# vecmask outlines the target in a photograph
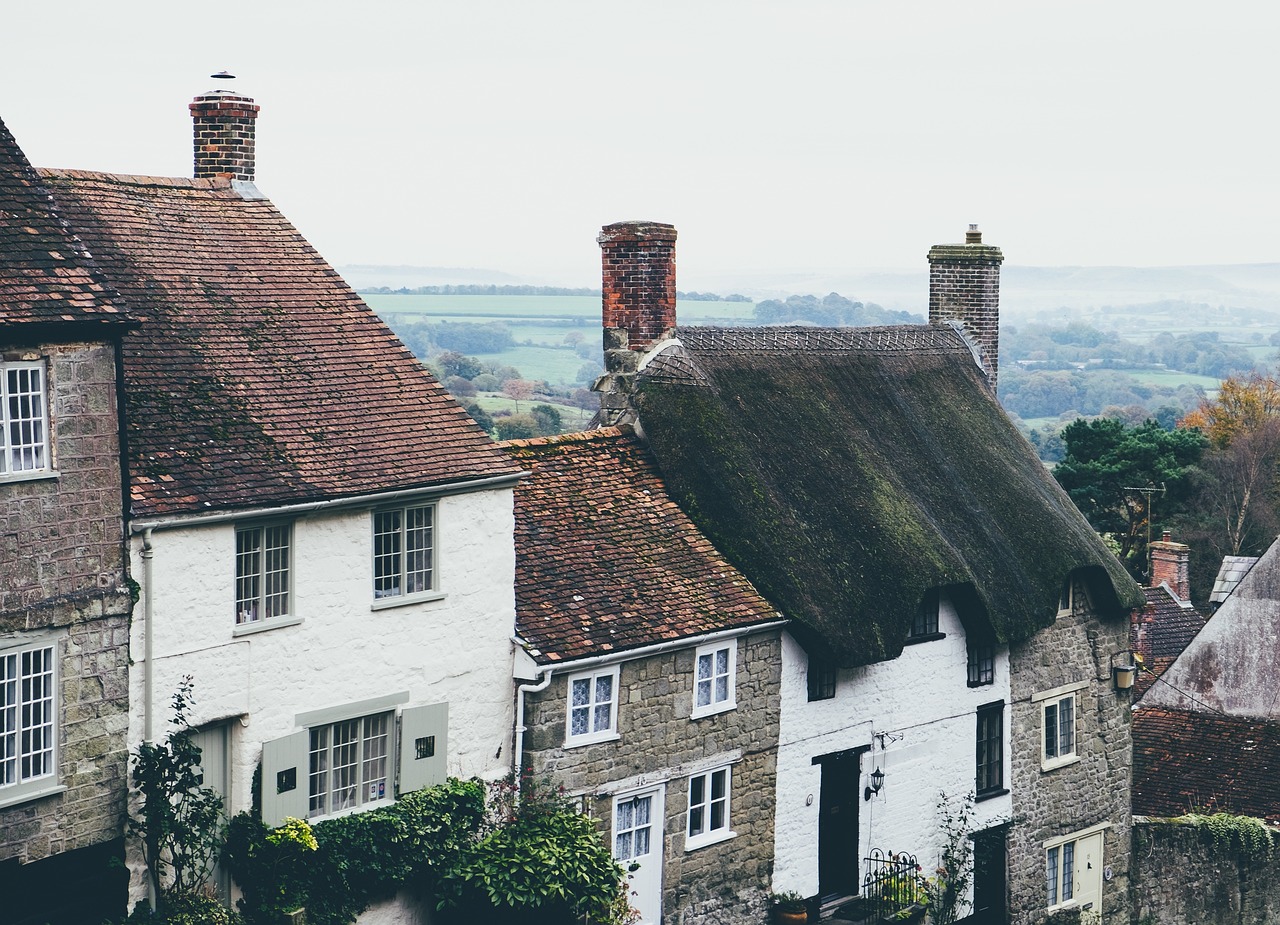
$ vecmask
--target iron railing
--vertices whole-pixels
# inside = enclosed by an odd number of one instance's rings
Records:
[[[864,858],[866,870],[863,880],[862,907],[867,917],[877,920],[891,917],[918,904],[923,905],[925,900],[920,867],[915,856],[904,852],[895,853],[873,848],[868,857]]]

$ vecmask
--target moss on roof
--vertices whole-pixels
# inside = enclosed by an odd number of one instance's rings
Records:
[[[1055,620],[1060,585],[1069,572],[1083,569],[1096,603],[1112,613],[1144,603],[1140,591],[1047,472],[990,394],[964,340],[948,328],[918,327],[878,336],[851,330],[843,344],[828,331],[807,346],[805,333],[784,329],[762,343],[759,333],[679,328],[674,363],[651,363],[640,376],[637,397],[640,421],[671,490],[703,532],[778,607],[849,666],[893,658],[900,652],[916,609],[931,588],[973,586],[978,619],[1003,643],[1022,640]],[[699,375],[687,375],[690,359]]]

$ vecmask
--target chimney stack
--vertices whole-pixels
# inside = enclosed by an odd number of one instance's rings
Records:
[[[194,174],[195,178],[222,177],[253,182],[255,170],[255,123],[260,107],[250,98],[223,90],[213,90],[196,97],[189,106],[194,124]]]
[[[1003,258],[1000,248],[982,244],[982,235],[977,225],[971,224],[966,234],[964,244],[936,245],[929,250],[930,275],[929,322],[934,325],[952,321],[959,322],[968,336],[981,350],[983,368],[992,392],[996,390],[998,371],[999,308],[1000,268]]]
[[[628,221],[605,225],[597,239],[602,251],[602,314],[605,373],[592,387],[601,394],[600,422],[607,426],[635,420],[630,403],[630,384],[643,354],[676,326],[675,227],[669,224],[644,221]]]
[[[1170,531],[1164,531],[1161,540],[1150,543],[1151,570],[1150,587],[1155,588],[1165,583],[1181,602],[1190,600],[1189,573],[1189,558],[1190,548],[1185,544],[1172,541]]]

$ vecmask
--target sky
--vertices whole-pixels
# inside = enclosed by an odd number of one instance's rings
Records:
[[[257,184],[334,265],[375,264],[490,268],[546,284],[599,285],[599,226],[628,218],[670,222],[677,227],[681,289],[703,275],[808,269],[922,268],[929,245],[961,241],[967,223],[976,222],[1012,265],[1169,265],[1280,261],[1276,33],[1280,9],[1267,2],[920,0],[650,0],[636,4],[601,0],[273,0],[217,5],[131,0],[63,0],[6,10],[0,70],[0,115],[35,165],[151,175],[191,175],[190,98],[227,83],[207,76],[223,69],[238,75],[231,87],[259,102]]]

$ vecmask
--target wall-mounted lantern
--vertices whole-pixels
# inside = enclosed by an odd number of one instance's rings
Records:
[[[871,785],[864,789],[864,800],[869,801],[873,795],[879,793],[883,787],[884,773],[882,769],[877,768],[870,774]]]
[[[1135,653],[1128,651],[1123,651],[1112,655],[1111,660],[1114,686],[1117,691],[1129,690],[1134,686],[1138,668],[1135,658]]]

